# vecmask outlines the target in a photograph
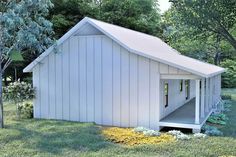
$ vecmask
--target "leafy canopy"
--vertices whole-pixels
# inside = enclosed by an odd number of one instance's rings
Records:
[[[22,60],[21,54],[27,50],[32,53],[32,52],[39,53],[46,49],[53,41],[51,38],[52,34],[53,36],[52,23],[44,18],[49,13],[49,9],[54,5],[48,0],[21,0],[19,1],[14,0],[6,2],[2,1],[1,6],[2,13],[0,15],[0,39],[1,37],[0,44],[0,52],[1,50],[3,60],[1,61],[6,63],[3,71],[12,61],[17,59]]]
[[[171,0],[169,1],[173,2],[173,6],[176,11],[176,17],[178,17],[178,21],[176,20],[178,22],[193,28],[197,29],[202,32],[211,32],[215,34],[219,35],[225,39],[228,42],[236,49],[236,42],[235,38],[230,32],[230,30],[234,25],[236,21],[236,1],[234,0],[209,0],[211,1],[205,0]]]

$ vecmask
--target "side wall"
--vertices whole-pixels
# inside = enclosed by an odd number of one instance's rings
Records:
[[[160,81],[160,74],[180,72],[183,71],[171,67],[129,52],[107,37],[103,35],[94,35],[92,36],[74,36],[69,39],[59,46],[59,51],[51,54],[35,67],[33,71],[33,83],[36,88],[36,98],[34,104],[34,114],[35,118],[57,119],[66,120],[86,122],[96,122],[97,124],[129,127],[142,126],[156,129],[159,121]]]
[[[161,84],[160,90],[161,88],[160,105],[160,119],[164,118],[166,116],[178,108],[183,105],[188,101],[195,97],[195,82],[194,80],[190,80],[190,98],[186,100],[186,95],[185,80],[183,80],[183,89],[184,90],[180,91],[180,81],[182,80],[172,79],[170,80],[161,80],[160,86]],[[168,107],[165,108],[164,101],[164,82],[168,82],[169,89],[168,96],[169,98],[168,103]]]

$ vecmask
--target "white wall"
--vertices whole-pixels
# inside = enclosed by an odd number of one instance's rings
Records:
[[[163,118],[178,108],[183,105],[188,101],[195,97],[195,82],[194,80],[190,80],[190,98],[186,100],[186,95],[185,80],[183,80],[183,89],[184,90],[180,91],[180,81],[182,80],[174,79],[167,80],[161,79],[161,88],[160,86],[161,91],[160,108],[160,118]],[[168,107],[165,107],[164,100],[165,96],[164,95],[164,83],[167,82],[169,87],[168,96]]]
[[[182,73],[186,74],[186,72],[131,53],[104,35],[91,35],[87,36],[74,36],[69,39],[59,46],[59,52],[52,53],[36,66],[33,70],[33,83],[36,88],[36,98],[34,102],[34,118],[59,119],[86,122],[95,122],[98,124],[119,126],[126,127],[145,126],[143,127],[157,128],[159,119],[160,83],[160,74],[169,74]],[[173,91],[172,96],[177,98],[178,83],[171,80],[170,91]],[[170,106],[175,103],[170,100]]]

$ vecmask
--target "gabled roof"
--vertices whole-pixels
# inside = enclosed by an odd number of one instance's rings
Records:
[[[138,54],[145,57],[164,63],[169,65],[186,71],[203,77],[210,77],[224,72],[224,69],[220,67],[207,63],[182,55],[175,50],[160,39],[156,37],[132,30],[93,19],[86,17],[82,20],[63,36],[57,41],[57,45],[61,44],[67,39],[71,36],[75,34],[84,24],[89,23],[104,34],[111,38],[111,39],[115,41],[132,53]],[[24,69],[24,72],[31,72],[35,65],[36,65],[50,53],[53,51],[54,47],[52,46],[43,53]]]

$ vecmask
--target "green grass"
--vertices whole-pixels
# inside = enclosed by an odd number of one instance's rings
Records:
[[[233,99],[232,110],[226,114],[231,118],[228,124],[221,128],[225,135],[225,137],[209,137],[205,139],[192,139],[188,141],[179,141],[172,143],[157,145],[149,145],[132,147],[128,147],[106,141],[101,134],[101,127],[88,123],[68,122],[48,120],[38,120],[34,119],[28,120],[27,119],[18,121],[14,119],[15,112],[14,114],[15,107],[12,105],[6,104],[4,108],[5,112],[5,128],[0,130],[0,156],[31,156],[77,156],[81,157],[86,156],[100,156],[104,157],[117,156],[125,156],[129,157],[136,156],[161,156],[165,157],[172,156],[184,156],[188,157],[197,156],[213,156],[211,157],[226,155],[232,155],[236,156],[236,114],[236,94],[235,90],[223,90],[223,92],[234,93]]]

